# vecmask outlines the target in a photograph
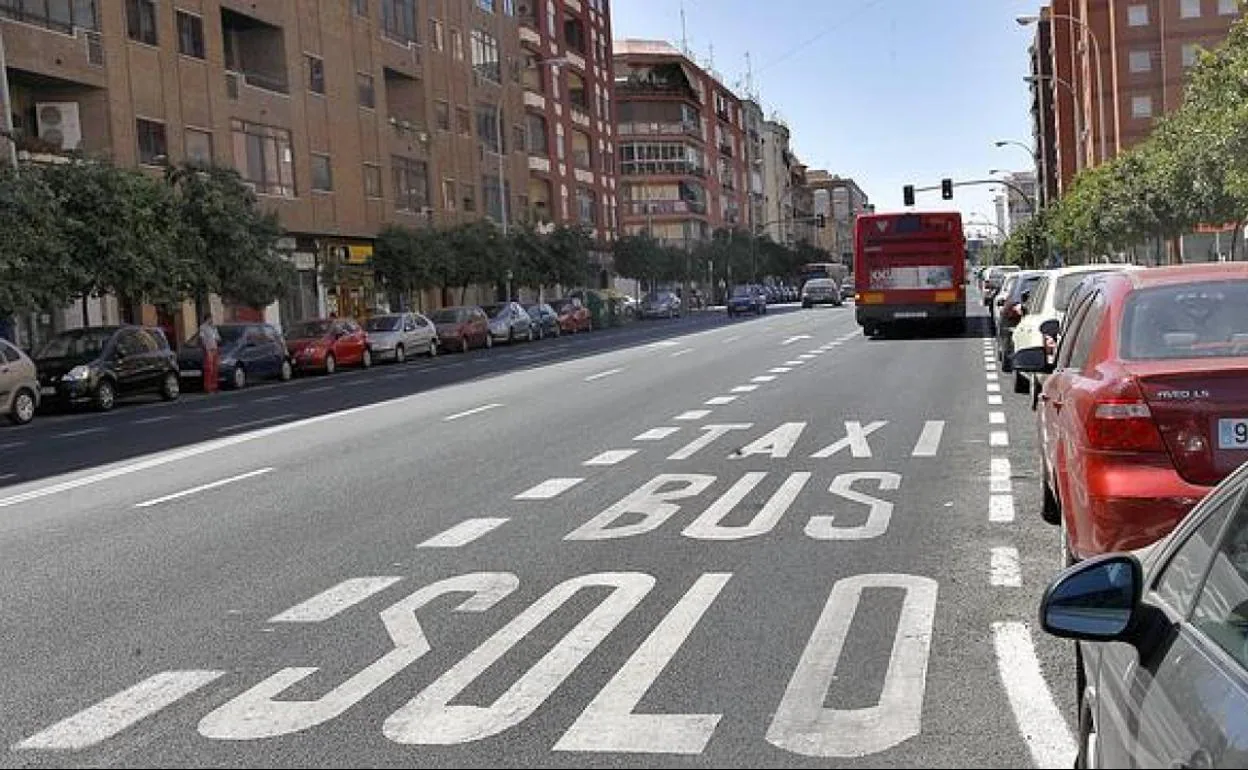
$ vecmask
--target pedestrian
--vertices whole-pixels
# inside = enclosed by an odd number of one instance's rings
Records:
[[[213,323],[211,313],[204,316],[198,331],[199,346],[203,349],[203,388],[206,393],[214,393],[218,391],[219,349],[220,335]]]

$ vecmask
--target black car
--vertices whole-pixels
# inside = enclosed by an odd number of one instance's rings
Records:
[[[219,381],[221,385],[239,390],[253,379],[279,379],[283,381],[291,379],[293,370],[285,341],[280,332],[270,324],[258,323],[224,323],[216,327],[220,336],[219,349]],[[181,378],[202,387],[204,352],[195,336],[186,342],[177,355]]]
[[[1140,551],[1108,554],[1082,561],[1060,574],[1046,592],[1040,610],[1040,624],[1049,634],[1078,640],[1076,660],[1078,751],[1075,767],[1248,767],[1248,494],[1248,467],[1246,463],[1205,496],[1170,535]]]
[[[112,410],[117,397],[142,393],[157,393],[166,400],[175,400],[180,394],[177,358],[160,328],[132,325],[83,328],[65,331],[51,338],[35,355],[43,405],[64,405],[89,404],[100,410]]]

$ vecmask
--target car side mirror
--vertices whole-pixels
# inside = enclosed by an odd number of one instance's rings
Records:
[[[1056,340],[1060,332],[1060,323],[1055,319],[1049,319],[1040,324],[1039,330],[1042,334]]]
[[[1142,566],[1134,554],[1114,553],[1094,557],[1068,568],[1057,576],[1045,592],[1040,605],[1039,618],[1042,629],[1057,637],[1096,642],[1121,641],[1134,645],[1144,657],[1154,629],[1165,623],[1162,613],[1141,600],[1144,580]]]
[[[1019,372],[1042,373],[1052,373],[1053,368],[1043,347],[1033,347],[1018,350],[1013,355],[1011,362],[1014,369]]]

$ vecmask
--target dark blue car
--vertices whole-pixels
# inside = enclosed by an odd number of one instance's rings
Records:
[[[732,288],[726,303],[726,311],[729,316],[752,313],[758,315],[767,313],[767,297],[764,291],[759,287],[740,285]]]
[[[292,366],[286,345],[280,332],[271,325],[263,323],[226,323],[216,326],[221,338],[219,345],[219,381],[222,386],[240,390],[252,379],[279,379],[283,381],[291,379]],[[178,352],[178,361],[181,377],[189,384],[203,384],[203,350],[199,346],[197,337],[191,337]]]

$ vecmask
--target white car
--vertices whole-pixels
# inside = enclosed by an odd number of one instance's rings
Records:
[[[1116,264],[1090,264],[1063,267],[1049,271],[1034,288],[1025,307],[1025,313],[1012,332],[1012,350],[1015,352],[1031,348],[1044,348],[1045,336],[1040,330],[1041,325],[1048,320],[1062,322],[1073,292],[1080,282],[1090,275],[1138,268],[1134,265]],[[1032,386],[1040,383],[1042,375],[1030,375],[1014,371],[1014,392],[1025,394],[1031,392]]]

